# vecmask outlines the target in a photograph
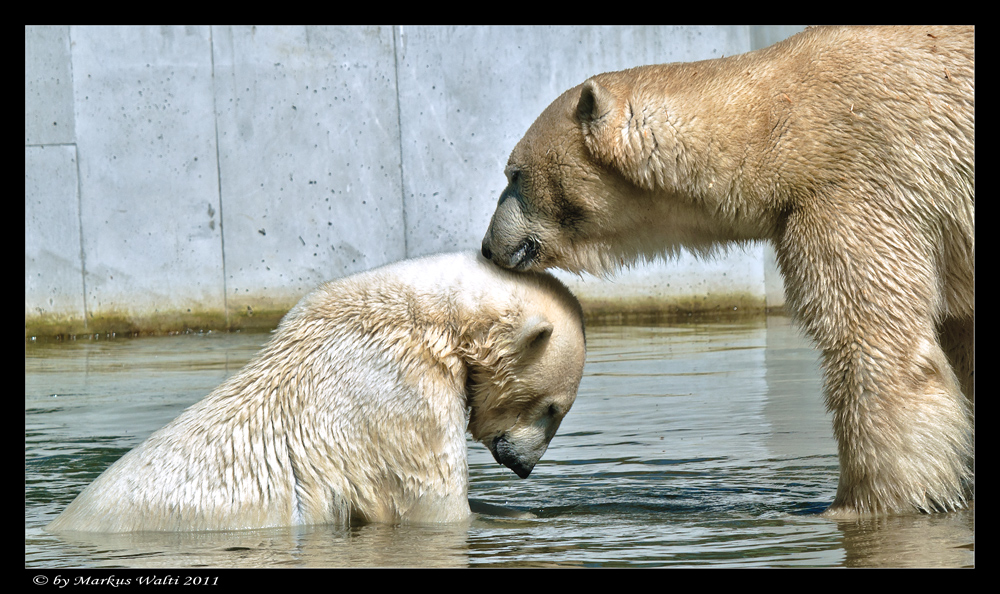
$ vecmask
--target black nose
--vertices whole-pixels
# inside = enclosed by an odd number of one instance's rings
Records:
[[[481,251],[484,258],[488,260],[492,260],[492,253],[485,240],[484,240]]]

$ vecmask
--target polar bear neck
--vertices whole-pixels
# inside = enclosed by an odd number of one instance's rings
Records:
[[[774,234],[773,199],[779,195],[776,178],[758,174],[767,169],[766,159],[777,150],[788,105],[773,105],[759,97],[767,92],[773,72],[745,65],[744,55],[731,58],[701,62],[650,66],[599,75],[591,79],[609,90],[617,109],[610,113],[606,131],[594,130],[588,146],[600,158],[604,158],[641,190],[664,196],[658,203],[665,207],[687,209],[686,217],[695,217],[699,211],[719,230],[723,241],[762,239]],[[668,220],[677,213],[664,213],[660,220]],[[720,229],[726,221],[731,229]],[[730,75],[738,69],[740,76]]]

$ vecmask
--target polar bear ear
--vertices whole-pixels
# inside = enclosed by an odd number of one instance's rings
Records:
[[[527,318],[522,326],[516,330],[512,344],[514,353],[525,353],[535,349],[545,341],[553,332],[553,324],[540,315],[535,315]]]
[[[593,79],[589,79],[582,86],[580,98],[577,107],[577,118],[586,129],[599,125],[602,120],[606,120],[607,116],[617,107],[617,100],[611,91]]]
[[[625,177],[641,187],[651,189],[662,183],[662,165],[660,155],[656,152],[664,150],[660,144],[668,139],[658,137],[651,128],[655,119],[666,117],[662,112],[636,105],[637,98],[632,94],[623,96],[618,86],[607,87],[592,78],[583,83],[575,114],[581,130],[585,146],[597,162],[615,169]],[[640,109],[643,113],[635,114],[635,109]]]
[[[579,100],[576,106],[576,117],[581,127],[587,145],[594,153],[596,149],[607,147],[608,143],[615,140],[611,130],[615,116],[619,108],[619,101],[612,91],[593,79],[589,79],[582,86]]]
[[[589,79],[582,85],[580,98],[576,106],[576,117],[581,129],[586,147],[599,162],[620,168],[624,162],[622,139],[622,133],[618,124],[622,116],[621,99],[610,89],[602,85],[593,79]]]

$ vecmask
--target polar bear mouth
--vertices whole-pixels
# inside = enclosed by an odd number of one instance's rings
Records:
[[[537,239],[533,237],[527,237],[519,243],[516,249],[511,255],[509,260],[511,267],[517,270],[526,270],[534,263],[540,251],[540,245]]]
[[[535,237],[527,237],[523,239],[509,255],[503,255],[495,252],[490,245],[489,234],[483,241],[481,252],[484,257],[489,260],[502,267],[522,271],[531,267],[535,262],[541,250],[540,242]]]

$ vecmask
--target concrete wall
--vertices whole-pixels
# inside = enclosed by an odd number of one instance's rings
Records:
[[[595,73],[642,64],[703,59],[745,52],[788,36],[800,27],[406,27],[230,27],[226,26],[148,27],[32,26],[25,27],[25,335],[177,330],[267,326],[319,282],[406,257],[478,246],[504,183],[503,169],[508,153],[536,116],[561,92]],[[689,255],[633,270],[612,281],[563,275],[589,307],[711,310],[781,305],[781,288],[767,246],[757,246],[703,262]]]

